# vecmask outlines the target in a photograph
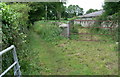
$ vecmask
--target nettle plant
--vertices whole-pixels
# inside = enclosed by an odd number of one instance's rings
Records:
[[[27,34],[23,33],[23,30],[22,32],[20,25],[19,27],[20,23],[19,25],[20,21],[17,21],[20,16],[21,15],[14,10],[15,9],[10,8],[10,5],[6,5],[5,3],[0,3],[0,9],[1,7],[0,14],[1,16],[2,14],[1,18],[2,16],[2,43],[3,47],[9,46],[9,45],[13,44],[17,46],[21,44],[26,42],[26,40],[25,40],[27,36],[25,35]]]

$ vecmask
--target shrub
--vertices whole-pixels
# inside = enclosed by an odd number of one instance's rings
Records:
[[[108,27],[113,27],[112,29],[113,31],[113,35],[115,36],[110,36],[109,38],[113,38],[114,37],[114,41],[117,41],[118,39],[118,27],[115,28],[115,27],[118,23],[119,18],[118,20],[119,14],[118,16],[119,12],[109,16],[110,15],[108,15],[105,13],[107,12],[103,13],[104,14],[96,18],[96,20],[101,21],[108,21],[108,20],[112,21],[112,25],[110,26],[108,25],[110,25],[109,22],[104,22],[106,25]],[[111,34],[111,32],[109,31],[112,31],[108,28],[106,29],[100,28],[94,28],[90,30],[92,31],[91,32],[105,34]],[[103,27],[102,23],[104,23],[102,22],[94,22],[96,23],[92,26],[95,27]],[[108,36],[107,35],[107,37],[108,37]]]
[[[26,30],[26,26],[28,26],[27,21],[28,21],[28,17],[27,12],[29,12],[30,8],[25,4],[17,4],[7,5],[4,3],[0,3],[0,7],[2,8],[2,20],[3,26],[2,24],[3,38],[3,47],[9,46],[9,45],[13,44],[17,46],[21,44],[27,40],[25,40],[26,36],[25,32]]]
[[[26,32],[28,24],[27,25],[28,17],[28,13],[30,9],[26,4],[16,4],[16,3],[8,5],[4,3],[0,3],[0,9],[1,7],[0,14],[2,18],[1,20],[2,22],[2,45],[3,49],[13,44],[14,45],[16,46],[18,51],[23,49],[22,47],[24,43],[25,44],[26,42],[27,32]],[[2,67],[3,65],[3,70],[7,68],[11,63],[13,59],[12,58],[12,53],[10,52],[11,53],[6,53],[3,57],[3,62]],[[17,51],[18,56],[23,56],[25,55],[21,53],[23,52],[19,53]],[[23,55],[18,55],[21,54]]]
[[[82,25],[78,24],[71,24],[70,27],[70,32],[73,33],[78,33],[78,28]]]
[[[10,5],[10,8],[14,9],[14,10],[17,14],[16,24],[17,23],[16,25],[20,25],[19,26],[23,32],[26,32],[28,26],[30,26],[29,22],[28,24],[29,18],[28,19],[29,15],[28,12],[29,12],[31,8],[26,4],[16,3],[18,4],[13,3],[15,4]]]
[[[74,27],[70,29],[70,32],[73,33],[78,33],[78,28],[76,27]]]
[[[46,40],[47,41],[53,41],[61,38],[60,35],[60,34],[62,31],[62,29],[58,27],[58,26],[51,23],[40,21],[39,22],[35,22],[34,29],[34,31],[38,33],[42,39]]]

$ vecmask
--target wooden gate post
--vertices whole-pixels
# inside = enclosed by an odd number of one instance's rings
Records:
[[[69,40],[70,38],[70,34],[71,34],[70,30],[74,28],[72,27],[74,24],[74,20],[70,20],[68,24],[68,33],[67,31]]]
[[[69,21],[67,30],[68,36],[69,40],[70,38],[70,21]]]

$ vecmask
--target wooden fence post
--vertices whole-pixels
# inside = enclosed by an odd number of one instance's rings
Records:
[[[68,31],[67,30],[69,40],[70,38],[70,21],[69,21],[67,29]]]
[[[71,29],[75,28],[73,27],[74,23],[74,20],[70,20],[68,24],[68,33],[67,31],[69,40],[70,38],[70,33],[71,35],[70,29]]]

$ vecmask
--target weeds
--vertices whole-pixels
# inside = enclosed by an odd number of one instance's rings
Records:
[[[33,29],[34,27],[34,31],[38,33],[42,39],[46,40],[47,41],[53,41],[58,40],[64,38],[61,36],[60,35],[62,31],[62,29],[57,26],[59,25],[55,25],[51,23],[40,21],[35,23]]]
[[[23,65],[27,65],[29,66],[22,66],[23,75],[29,74],[30,75],[96,75],[102,74],[101,75],[113,74],[117,74],[118,73],[117,68],[117,62],[118,60],[116,55],[118,54],[115,52],[113,52],[117,49],[114,47],[118,46],[114,44],[116,43],[110,42],[93,42],[77,41],[74,39],[79,39],[79,35],[71,35],[72,39],[70,40],[63,38],[60,39],[57,34],[54,36],[59,38],[59,40],[53,40],[52,34],[51,33],[55,33],[56,32],[51,32],[51,30],[56,30],[56,27],[54,28],[55,25],[50,24],[42,22],[36,22],[34,26],[34,30],[35,31],[31,30],[29,38],[30,40],[28,48],[29,54],[26,55],[25,59],[20,59],[25,61],[21,61],[26,63],[22,64]],[[41,33],[45,33],[47,35],[42,35]],[[53,29],[52,29],[46,26],[49,26],[53,28]],[[51,41],[48,39],[46,39],[50,37]],[[100,37],[101,40],[101,38],[105,39],[106,38]],[[50,30],[50,35],[49,33],[46,33],[49,32]],[[88,30],[84,29],[82,30],[86,30],[86,31]],[[40,28],[40,29],[37,28],[41,27]],[[48,34],[49,36],[49,37],[47,36]],[[24,69],[23,69],[24,67],[26,68]],[[42,29],[44,28],[45,30]],[[100,36],[95,36],[98,37]],[[43,27],[44,26],[46,27]],[[44,32],[41,32],[42,31]]]

